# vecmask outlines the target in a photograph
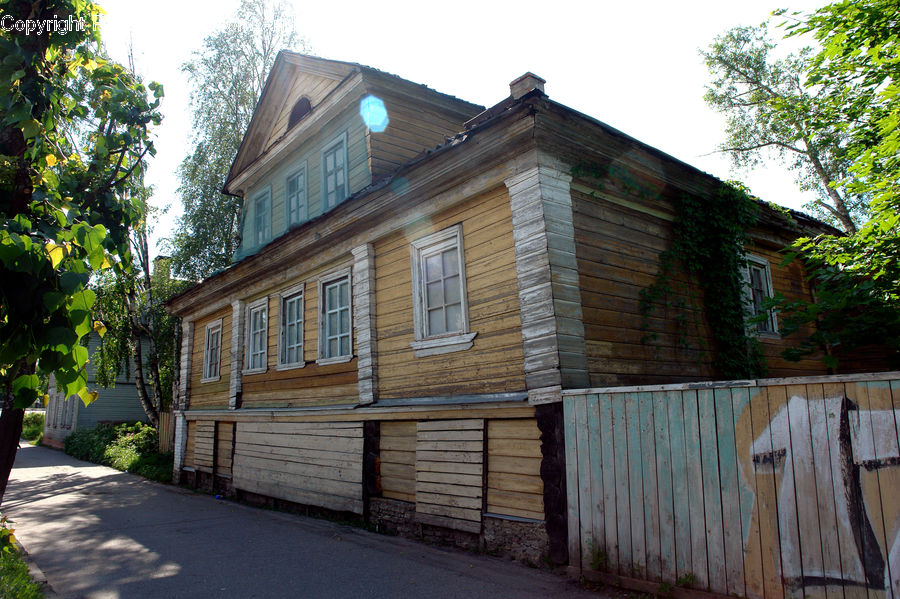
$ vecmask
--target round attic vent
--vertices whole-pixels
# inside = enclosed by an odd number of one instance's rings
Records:
[[[306,97],[301,97],[294,105],[289,116],[288,128],[292,127],[304,117],[311,112],[311,105],[310,100]]]

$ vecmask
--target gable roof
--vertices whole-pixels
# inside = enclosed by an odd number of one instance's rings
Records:
[[[324,100],[357,74],[363,76],[379,87],[399,88],[408,94],[412,93],[446,105],[453,105],[463,113],[477,113],[483,110],[482,106],[470,103],[451,95],[438,92],[428,87],[362,64],[334,60],[282,50],[278,54],[264,86],[251,120],[223,186],[223,193],[232,193],[229,188],[232,181],[242,172],[263,156],[270,148],[287,135],[289,129],[286,125],[287,117],[295,101],[300,98],[299,89],[303,87],[313,90],[312,109]],[[297,82],[305,76],[308,80]]]

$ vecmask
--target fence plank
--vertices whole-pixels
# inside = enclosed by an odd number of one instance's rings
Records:
[[[645,577],[650,580],[660,580],[661,574],[660,537],[658,487],[657,454],[654,429],[652,396],[650,392],[643,392],[638,395],[640,418],[640,429],[641,433],[643,486],[646,560],[646,572]]]
[[[605,506],[602,494],[602,439],[600,434],[599,413],[599,400],[597,395],[589,395],[587,399],[588,436],[590,456],[590,478],[591,482],[590,493],[591,501],[590,505],[593,513],[592,536],[594,543],[591,553],[591,560],[594,561],[594,552],[606,551],[605,514]]]
[[[580,527],[580,511],[577,468],[571,467],[577,463],[577,438],[580,433],[576,425],[575,416],[575,406],[582,400],[580,396],[565,397],[563,401],[564,417],[564,440],[566,456],[567,515],[568,529],[568,543],[570,564],[581,564],[581,549],[582,537]]]
[[[667,397],[666,392],[653,392],[652,397],[653,409],[654,439],[657,460],[656,469],[658,480],[657,488],[659,516],[660,578],[664,581],[672,581],[677,579],[674,512],[673,511],[673,488],[671,462],[672,450],[670,445]]]
[[[700,440],[703,480],[709,574],[709,586],[711,591],[728,594],[727,581],[719,472],[719,465],[716,432],[716,409],[714,391],[705,389],[698,391],[698,409],[700,429]]]
[[[742,517],[740,502],[740,486],[737,468],[734,422],[734,411],[732,389],[715,389],[714,394],[716,409],[716,443],[719,462],[719,474],[722,505],[723,532],[726,572],[726,581],[728,594],[742,596],[746,593],[743,575],[743,550]]]
[[[635,577],[641,577],[645,575],[647,562],[644,514],[643,505],[644,500],[643,483],[643,465],[642,442],[640,424],[640,408],[637,393],[627,393],[625,397],[625,408],[628,444],[628,475],[630,495],[631,535],[632,548],[631,559],[631,575]]]
[[[825,395],[823,385],[819,384],[808,384],[806,396],[810,427],[811,449],[814,468],[816,491],[816,508],[823,563],[823,574],[842,577],[840,552],[839,529],[835,508],[835,480],[833,473],[841,474],[833,467],[838,464],[832,455],[832,447],[838,447],[831,438],[836,431],[829,425],[829,421],[837,421],[840,417],[840,405],[843,399],[832,399]],[[843,590],[839,587],[830,585],[825,587],[825,599],[843,599]]]
[[[591,552],[596,542],[593,536],[593,522],[594,512],[591,499],[591,456],[589,439],[587,402],[585,398],[578,402],[575,409],[576,427],[580,433],[577,438],[577,460],[579,501],[580,511],[580,522],[579,527],[584,538],[582,552],[582,568],[590,568]]]
[[[630,574],[630,567],[633,563],[631,521],[631,494],[629,480],[629,460],[630,456],[626,423],[626,396],[622,394],[612,395],[614,444],[616,448],[616,502],[618,519],[617,524],[617,533],[619,541],[618,552],[618,572],[622,574]]]
[[[605,548],[607,565],[611,571],[618,571],[620,561],[619,556],[617,501],[618,488],[616,477],[616,447],[614,442],[613,421],[613,410],[610,394],[603,394],[598,396],[599,425],[602,449],[602,478],[603,493],[602,500],[605,506],[605,525],[606,543]]]
[[[701,447],[698,393],[693,390],[686,390],[683,395],[686,455],[688,467],[688,508],[690,516],[692,568],[692,572],[700,588],[709,588],[709,555],[707,545],[707,532]]]
[[[691,537],[690,504],[688,486],[688,466],[685,445],[685,410],[682,400],[682,391],[675,390],[665,392],[665,399],[668,413],[669,441],[671,452],[672,486],[672,504],[674,523],[674,534],[676,578],[693,573],[691,561]]]

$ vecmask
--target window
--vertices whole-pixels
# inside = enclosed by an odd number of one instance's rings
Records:
[[[772,280],[768,260],[755,256],[747,256],[747,269],[745,273],[746,283],[747,303],[753,315],[765,315],[765,319],[750,324],[757,334],[770,335],[777,334],[777,324],[774,310],[763,310],[763,304],[764,300],[773,296]]]
[[[286,200],[287,220],[288,226],[298,223],[305,219],[307,215],[306,188],[306,169],[304,165],[287,177],[286,184]]]
[[[202,382],[210,382],[219,380],[220,376],[220,369],[222,326],[222,320],[219,319],[206,325],[203,367]]]
[[[254,239],[255,245],[260,246],[267,242],[271,237],[271,196],[268,189],[255,196],[254,201]]]
[[[475,333],[469,333],[463,246],[461,225],[457,225],[415,241],[411,245],[411,260],[414,308],[415,341],[412,346],[418,356],[431,355],[463,350],[471,347]]]
[[[278,366],[286,368],[299,367],[304,365],[303,352],[303,336],[304,312],[303,286],[286,291],[280,296],[279,351]]]
[[[265,372],[267,365],[267,316],[268,298],[263,298],[248,305],[246,320],[246,332],[245,373]]]
[[[329,209],[335,206],[346,198],[348,194],[347,171],[346,165],[347,159],[347,149],[346,134],[325,148],[322,154],[322,189],[324,209]]]
[[[319,363],[325,363],[346,361],[352,358],[350,287],[350,272],[342,272],[334,277],[321,280],[319,290],[320,294],[319,303],[320,308],[319,347]]]

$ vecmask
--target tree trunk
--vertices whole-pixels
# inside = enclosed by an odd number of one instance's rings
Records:
[[[2,502],[15,459],[23,427],[24,409],[12,407],[14,398],[8,393],[3,402],[2,414],[0,412],[0,507]]]
[[[159,417],[157,408],[153,403],[146,390],[146,383],[143,370],[143,356],[140,333],[134,328],[133,340],[135,344],[135,353],[134,357],[136,388],[142,406],[151,424],[154,428],[158,428],[159,424]]]

